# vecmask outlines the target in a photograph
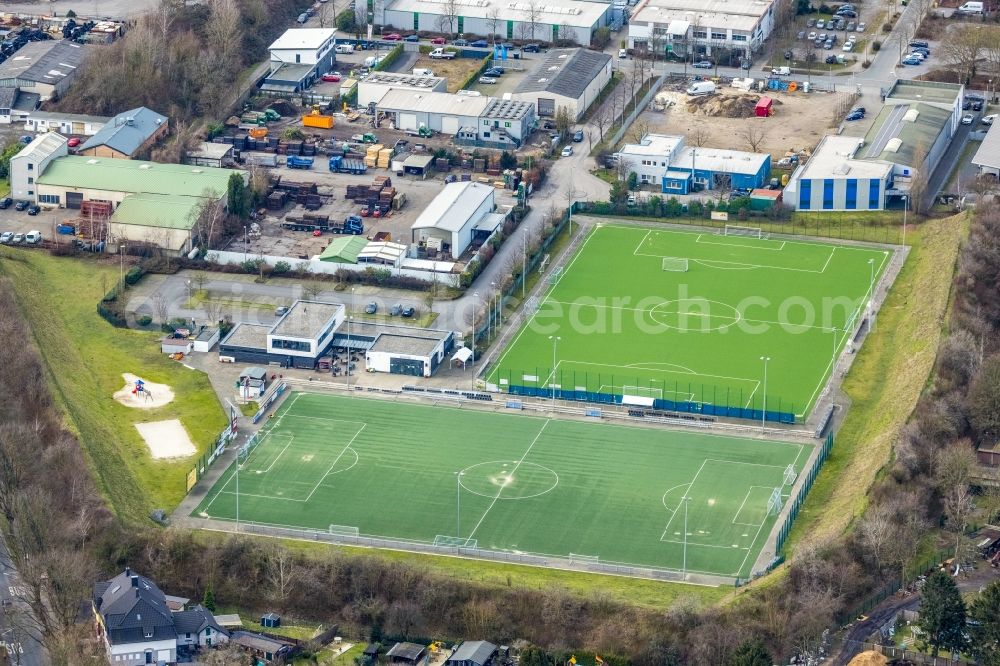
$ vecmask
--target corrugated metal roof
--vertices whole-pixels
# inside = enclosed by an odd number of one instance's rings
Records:
[[[206,191],[220,197],[226,192],[230,175],[240,172],[234,170],[173,164],[164,164],[144,161],[76,156],[65,156],[53,160],[38,179],[38,184],[119,192],[168,195],[191,197],[202,197]]]
[[[479,117],[486,108],[490,98],[459,95],[449,93],[417,91],[406,89],[390,89],[377,103],[378,109],[383,111],[433,113],[474,117]]]
[[[96,47],[82,45],[69,41],[55,41],[30,42],[17,51],[7,60],[0,65],[0,79],[18,79],[53,85],[57,84],[67,77],[72,75]]]
[[[450,232],[460,231],[468,222],[472,214],[487,199],[495,196],[494,188],[485,184],[468,181],[447,184],[425,209],[411,226],[411,229],[432,228]]]
[[[53,132],[40,134],[17,153],[16,158],[30,157],[38,162],[50,156],[68,143],[68,139],[57,133]]]
[[[53,112],[35,111],[30,114],[29,119],[34,120],[40,119],[45,120],[55,120],[71,122],[108,123],[111,119],[110,117],[80,114],[73,114]]]
[[[549,92],[573,99],[578,99],[589,85],[608,64],[611,60],[611,56],[600,52],[577,48],[578,49],[556,49],[550,50],[537,68],[526,76],[514,90],[515,94],[533,92]]]
[[[126,155],[130,155],[140,148],[155,132],[167,122],[166,117],[145,107],[139,107],[119,114],[108,121],[101,130],[81,145],[80,151],[104,145]]]
[[[358,255],[368,245],[368,241],[362,236],[344,236],[333,239],[319,257],[320,261],[353,264],[357,263]]]
[[[111,222],[113,223],[160,228],[189,230],[193,228],[198,216],[198,209],[201,199],[193,197],[149,194],[133,194],[125,198],[112,215]]]
[[[1000,124],[995,119],[993,124],[990,128],[980,146],[971,161],[973,165],[997,169],[1000,169],[1000,128]]]

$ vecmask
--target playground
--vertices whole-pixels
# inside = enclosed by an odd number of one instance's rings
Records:
[[[122,377],[125,382],[125,386],[113,394],[113,398],[121,404],[128,407],[139,409],[155,409],[171,403],[174,399],[174,392],[169,385],[150,382],[130,373],[123,373]]]

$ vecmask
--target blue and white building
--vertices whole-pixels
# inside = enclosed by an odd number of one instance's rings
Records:
[[[887,192],[893,185],[894,166],[892,162],[880,160],[860,159],[858,153],[865,143],[863,138],[829,135],[821,140],[816,150],[806,163],[796,169],[784,191],[784,200],[786,205],[800,211],[880,210],[884,208]]]
[[[684,137],[670,135],[648,134],[637,144],[626,144],[616,155],[617,160],[624,160],[627,165],[625,173],[636,172],[640,183],[658,184],[663,194],[686,195],[698,190],[725,189],[752,189],[764,186],[770,177],[771,159],[770,154],[713,148],[685,146]]]

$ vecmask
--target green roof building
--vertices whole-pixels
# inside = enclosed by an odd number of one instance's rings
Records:
[[[319,257],[320,261],[335,263],[352,264],[356,264],[360,253],[368,244],[368,240],[363,237],[354,235],[334,238]]]

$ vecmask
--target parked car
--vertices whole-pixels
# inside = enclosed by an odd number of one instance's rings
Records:
[[[711,69],[715,65],[710,61],[699,61],[692,64],[692,67],[702,69]]]
[[[851,21],[847,23],[846,30],[848,32],[854,32],[856,28],[856,23],[853,21]]]
[[[818,29],[822,29],[824,28],[826,24],[825,20],[819,18],[816,22],[815,27]]]
[[[851,109],[850,113],[860,113],[861,115],[865,115],[866,113],[866,108],[864,107],[859,106],[852,109]]]
[[[919,65],[923,62],[919,58],[913,57],[907,57],[902,60],[900,64],[911,66]]]
[[[472,42],[468,45],[472,47],[479,48],[485,48],[489,46],[487,40],[480,39]]]
[[[911,52],[906,55],[907,58],[915,58],[922,62],[926,60],[927,56],[921,53],[917,52]]]
[[[971,100],[967,98],[963,98],[962,106],[962,110],[970,110],[971,108],[971,104],[972,104]]]
[[[11,240],[11,244],[20,244],[24,242],[24,234],[20,233],[15,233]]]
[[[842,51],[845,52],[849,52],[853,51],[853,46],[854,48],[855,43],[851,41],[845,43],[842,47]]]
[[[971,107],[973,111],[981,111],[983,107],[983,101],[978,99],[973,99],[972,102]]]
[[[0,236],[0,244],[11,244],[13,237],[13,232],[3,232]]]
[[[818,33],[814,31],[810,31],[808,34],[807,39],[811,41],[815,41],[818,37]]]
[[[378,307],[376,302],[373,301],[368,303],[365,309],[365,314],[376,314]]]
[[[849,18],[857,18],[857,12],[852,10],[845,10],[847,9],[838,11],[837,15],[842,17]]]
[[[856,29],[856,32],[860,33],[865,31],[866,29],[866,23],[864,22],[859,22]]]
[[[322,81],[327,82],[339,82],[341,79],[341,74],[338,72],[334,72],[325,74],[321,77]]]
[[[36,204],[32,204],[27,207],[27,213],[32,216],[38,215],[41,211],[40,207]]]
[[[482,76],[477,80],[481,84],[494,84],[498,83],[498,79],[494,77],[486,76]]]
[[[80,138],[74,137],[68,140],[67,145],[70,148],[75,148],[79,146],[81,142]]]
[[[540,44],[528,44],[522,47],[522,51],[528,53],[540,53]],[[620,54],[619,55],[621,58]]]
[[[834,44],[833,40],[829,39],[823,44],[823,48],[826,50],[832,50]]]
[[[999,114],[992,114],[985,116],[981,119],[981,123],[985,125],[992,125],[997,118]]]
[[[284,306],[280,306],[275,309],[275,316],[278,317],[284,316],[289,311],[289,307]]]
[[[826,42],[829,37],[829,35],[825,32],[823,32],[818,35],[818,39],[822,42]]]
[[[855,111],[853,111],[846,116],[846,121],[855,121],[864,119],[865,115],[864,113],[860,113]]]
[[[913,40],[908,43],[909,48],[910,47],[929,48],[929,43],[925,41],[919,40]]]
[[[438,36],[430,40],[430,43],[434,45],[443,45],[447,43],[447,40],[443,37]]]
[[[484,71],[484,76],[493,77],[498,77],[503,76],[504,72],[503,68],[499,67],[490,67]]]
[[[29,203],[28,201],[21,200],[16,202],[14,208],[18,211],[24,211],[28,207]]]
[[[964,114],[961,120],[961,125],[970,125],[973,123],[974,119],[973,115],[969,114]]]
[[[799,31],[796,36],[796,40],[801,40],[805,39],[806,33],[805,31]]]
[[[33,230],[24,235],[24,242],[28,244],[37,244],[41,243],[42,239],[42,235],[40,231],[36,230]]]
[[[462,39],[461,38],[453,41],[452,43],[454,46],[458,46],[462,47],[470,45],[469,44],[468,40]]]
[[[392,306],[390,310],[390,316],[399,316],[402,311],[402,305],[398,303]]]
[[[410,318],[414,316],[416,310],[412,306],[408,306],[402,310],[401,315],[406,318]]]
[[[563,157],[567,157],[572,155],[573,153],[573,147],[571,146],[565,146],[561,152],[561,156]]]
[[[0,200],[0,209],[6,209],[10,207],[13,203],[13,199],[9,197],[5,197]]]
[[[583,141],[584,139],[584,134],[582,130],[577,130],[573,135],[573,141],[578,143]]]
[[[30,135],[24,135],[20,137],[20,142],[25,145],[30,144],[34,137]]]
[[[838,60],[837,56],[833,55],[829,55],[824,59],[824,63],[827,64],[837,64]]]
[[[412,42],[419,42],[420,39],[418,34],[414,33],[405,37],[403,41]]]
[[[383,36],[382,39],[386,41],[399,41],[403,38],[397,33],[392,33]]]
[[[807,20],[806,24],[807,28],[811,28],[815,26],[816,20],[811,18]]]

